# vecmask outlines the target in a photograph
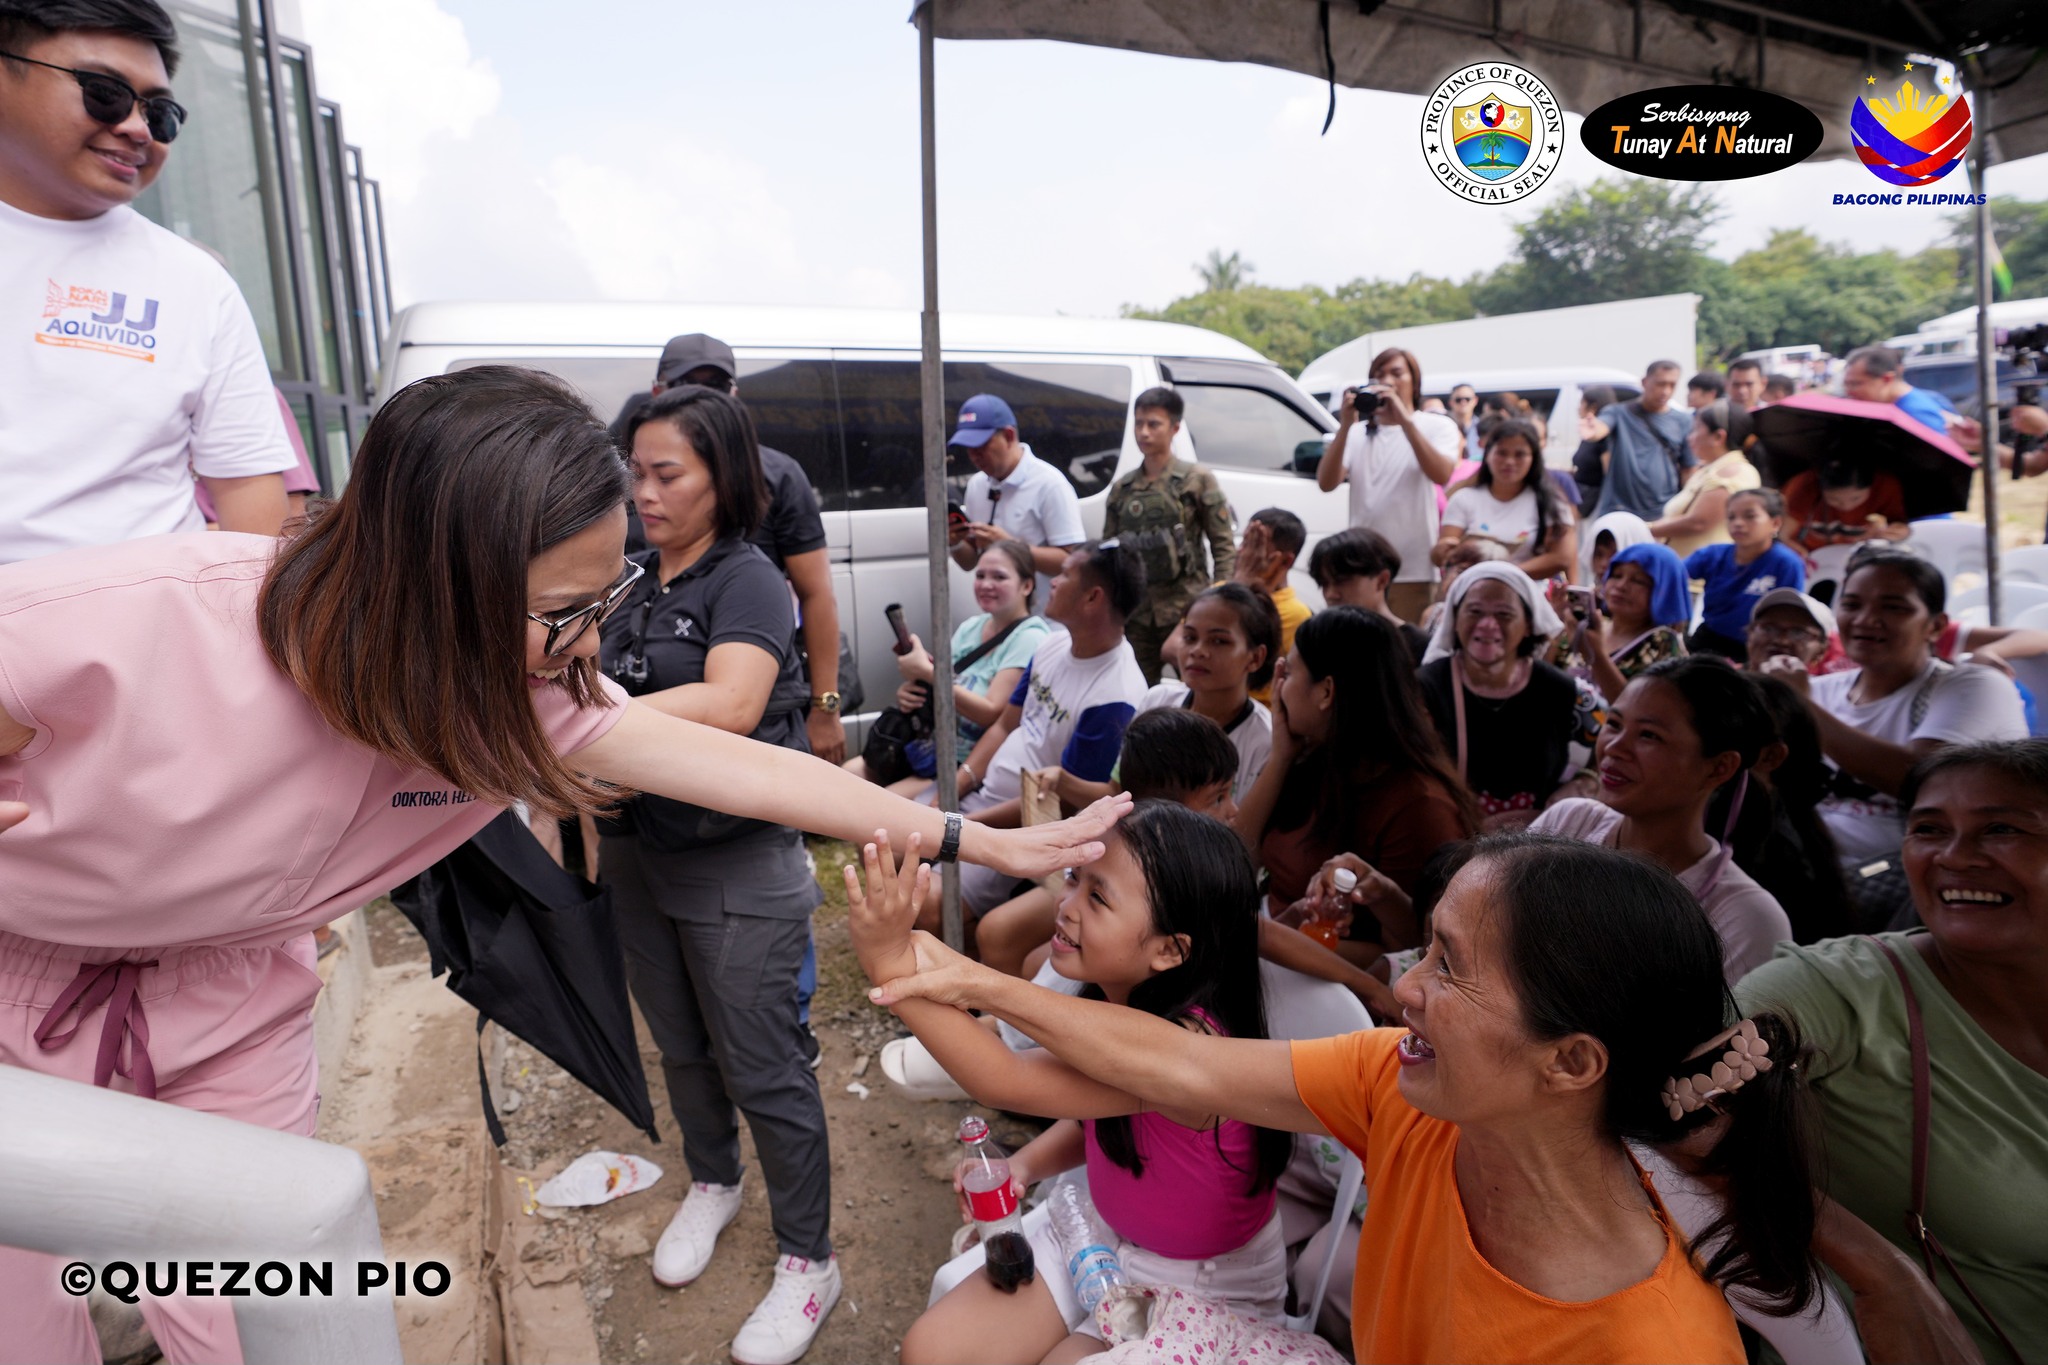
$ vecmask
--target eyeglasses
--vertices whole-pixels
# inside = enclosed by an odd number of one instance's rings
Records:
[[[621,574],[598,600],[564,612],[547,616],[528,612],[528,619],[548,628],[543,655],[552,658],[569,650],[593,624],[600,624],[615,612],[645,571],[643,566],[628,560]]]
[[[125,121],[138,104],[142,107],[149,133],[154,141],[168,145],[176,140],[183,122],[189,118],[188,110],[168,96],[142,96],[125,80],[108,74],[68,68],[6,52],[0,52],[1,57],[65,73],[74,78],[80,88],[85,111],[91,119],[109,126],[116,126]]]
[[[1819,626],[1811,624],[1782,624],[1758,621],[1751,624],[1748,633],[1751,639],[1800,642],[1811,644],[1825,644],[1826,634]]]

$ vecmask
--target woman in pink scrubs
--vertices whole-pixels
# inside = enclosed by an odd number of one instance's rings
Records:
[[[530,371],[488,366],[424,380],[395,395],[370,425],[344,497],[286,541],[219,533],[160,537],[0,566],[0,910],[0,1062],[310,1136],[318,1102],[310,1009],[318,989],[309,930],[361,905],[448,854],[514,801],[555,813],[598,810],[622,787],[857,841],[882,828],[1017,876],[1036,877],[1099,855],[1098,837],[1126,805],[1105,802],[1062,824],[1001,831],[912,803],[805,755],[664,715],[628,699],[595,669],[599,621],[635,576],[624,560],[626,475],[605,428],[564,384]],[[57,1257],[0,1247],[0,1361],[98,1361],[85,1301],[60,1292]],[[225,1300],[145,1301],[145,1315],[170,1361],[240,1359]]]

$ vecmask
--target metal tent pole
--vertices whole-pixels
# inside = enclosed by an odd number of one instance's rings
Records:
[[[945,410],[938,293],[934,63],[935,35],[934,0],[923,0],[917,11],[920,54],[920,101],[923,285],[921,388],[925,495],[927,504],[934,715],[939,760],[935,765],[940,808],[950,812],[958,807],[957,765],[950,761],[957,722],[949,644],[951,639],[946,467]],[[964,943],[957,864],[941,867],[943,940],[959,951]]]
[[[1991,256],[1992,231],[1986,179],[1990,150],[1991,96],[1980,65],[1975,57],[1970,58],[1972,118],[1979,130],[1970,156],[1973,179],[1975,227],[1978,386],[1983,434],[1980,455],[1986,542],[1987,605],[1991,625],[2003,624],[1998,501],[1999,466],[1998,445],[2000,428],[1997,404],[1997,362],[1990,312],[1993,288]]]

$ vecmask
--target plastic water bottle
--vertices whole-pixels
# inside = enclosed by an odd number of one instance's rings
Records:
[[[1109,1233],[1092,1214],[1075,1185],[1064,1182],[1056,1186],[1047,1200],[1049,1215],[1066,1261],[1067,1270],[1083,1312],[1092,1318],[1105,1299],[1110,1302],[1108,1329],[1114,1342],[1136,1339],[1147,1329],[1147,1311],[1144,1299],[1131,1291]]]
[[[1342,935],[1337,920],[1349,906],[1349,897],[1357,882],[1356,873],[1341,867],[1333,872],[1334,895],[1329,897],[1308,897],[1296,904],[1303,907],[1305,915],[1300,924],[1301,931],[1325,947],[1334,951]]]
[[[1035,1259],[1029,1242],[1022,1230],[1022,1217],[1005,1151],[991,1139],[986,1123],[972,1114],[961,1121],[957,1134],[970,1164],[960,1177],[980,1243],[985,1250],[987,1275],[998,1290],[1013,1294],[1018,1286],[1031,1282],[1035,1275]]]

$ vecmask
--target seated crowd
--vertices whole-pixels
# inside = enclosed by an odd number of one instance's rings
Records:
[[[914,1035],[885,1049],[883,1072],[900,1087],[1054,1121],[1011,1160],[1017,1193],[1074,1180],[1132,1282],[1199,1300],[1216,1316],[1202,1341],[1303,1359],[1338,1345],[1362,1359],[1753,1359],[1737,1320],[1789,1359],[1854,1359],[1858,1338],[1871,1359],[2000,1359],[2048,1338],[2048,1265],[2025,1214],[2048,1193],[2048,899],[2048,741],[2033,740],[2009,662],[2048,648],[2040,633],[1958,627],[1934,564],[1877,533],[1848,560],[1829,604],[1807,594],[1801,543],[1848,474],[1823,469],[1818,494],[1764,487],[1745,456],[1746,410],[1703,391],[1690,430],[1694,472],[1658,520],[1611,510],[1584,524],[1543,460],[1541,428],[1508,411],[1489,418],[1468,475],[1449,491],[1419,580],[1392,536],[1365,523],[1306,547],[1300,520],[1278,508],[1252,514],[1227,574],[1194,594],[1158,651],[1165,679],[1148,687],[1123,625],[1146,598],[1143,562],[1111,538],[1069,551],[1027,649],[1028,570],[988,554],[976,568],[978,615],[956,632],[960,789],[971,819],[1001,825],[1055,818],[1119,790],[1139,799],[1097,861],[1045,886],[963,868],[964,956],[939,944],[936,879],[880,839],[847,874],[855,945],[877,991]],[[1075,1296],[1060,1245],[1041,1219],[1037,1280],[1009,1294],[983,1274],[972,1246],[941,1272],[902,1360],[1070,1360],[1116,1345]],[[1318,1344],[1281,1325],[1307,1298],[1282,1213],[1291,1168],[1331,1166],[1346,1148],[1364,1163],[1364,1193],[1338,1248],[1354,1283],[1331,1286]],[[1275,1037],[1276,1001],[1346,990],[1381,1027],[1313,1040]],[[902,657],[905,712],[924,704],[931,660],[920,642]],[[1382,426],[1336,463],[1340,479],[1372,477]],[[1286,585],[1297,564],[1324,600],[1312,615]],[[1907,1232],[1923,1215],[1942,1240],[1931,1255]],[[1680,1187],[1711,1210],[1680,1227]]]

